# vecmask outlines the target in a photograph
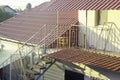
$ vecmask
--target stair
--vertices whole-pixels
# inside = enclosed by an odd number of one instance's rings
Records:
[[[37,54],[41,57],[46,57],[47,54]]]
[[[43,59],[42,62],[44,64],[49,64],[53,61],[50,59]]]
[[[41,78],[42,78],[42,77],[44,74],[50,67],[53,63],[54,62],[53,59],[47,57],[45,53],[45,56],[44,54],[40,54],[38,57],[38,59],[33,59],[38,61],[37,62],[37,63],[32,64],[28,64],[27,67],[27,69],[25,69],[26,73],[26,77],[29,78],[31,78],[27,80],[37,80]],[[40,56],[40,57],[39,58],[39,56]],[[36,79],[36,77],[37,77],[37,78]]]
[[[41,69],[45,69],[47,67],[37,64],[28,64],[29,67]]]
[[[27,69],[25,69],[26,73],[32,74],[33,75],[37,75],[41,73],[33,70]]]
[[[19,54],[19,58],[17,58],[17,60],[19,59],[18,65],[14,64],[13,66],[12,64],[12,68],[16,71],[17,71],[17,73],[16,75],[20,75],[18,74],[22,75],[20,76],[20,80],[25,80],[26,78],[26,72],[31,74],[35,74],[34,75],[39,73],[40,74],[40,72],[42,72],[41,74],[44,75],[44,74],[51,66],[55,61],[54,59],[54,61],[50,59],[46,59],[46,54],[41,54],[38,56],[42,59],[38,59],[38,60],[37,64],[31,65],[30,64],[30,60],[25,59],[26,56],[32,56],[30,55],[34,52],[38,52],[36,51],[39,50],[39,49],[44,47],[45,48],[49,47],[51,44],[61,36],[68,30],[73,26],[63,25],[64,26],[60,25],[62,26],[56,25],[48,25],[44,24],[46,25],[41,26],[39,30],[34,33],[31,37],[24,42],[22,46],[19,46],[18,44],[19,49],[18,47],[18,51],[17,49],[15,53],[18,54]],[[37,38],[35,38],[39,36],[41,31],[45,31],[45,35],[41,35],[41,38],[38,40],[41,40],[37,42],[40,42],[36,44],[38,45],[35,45],[27,49],[26,50],[26,45],[29,44],[33,43],[32,42],[34,43],[34,39],[38,39]],[[39,66],[35,66],[39,64],[42,65],[42,64],[46,67],[45,70],[36,72],[37,70],[35,71],[33,70],[38,69],[43,67]],[[9,61],[10,64],[10,62],[12,57],[14,57],[14,54],[12,54],[12,56],[7,59],[6,60],[2,65],[3,65]],[[28,66],[30,67],[27,69],[26,70],[27,64],[29,64]],[[17,70],[18,68],[19,66],[20,68],[18,72]],[[53,26],[53,27],[51,30],[51,26]],[[30,68],[32,65],[32,69]],[[10,76],[11,78],[12,80],[12,76]],[[16,62],[14,61],[13,61],[11,62]],[[39,77],[40,79],[41,75]],[[59,28],[59,32],[58,30]],[[14,75],[14,72],[13,73]]]

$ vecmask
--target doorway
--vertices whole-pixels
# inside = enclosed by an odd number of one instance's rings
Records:
[[[65,70],[65,80],[84,80],[84,75],[80,73],[75,72],[67,70]]]

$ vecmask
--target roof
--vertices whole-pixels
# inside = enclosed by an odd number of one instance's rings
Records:
[[[56,37],[54,37],[58,35],[54,35],[58,32],[56,32],[57,30],[56,27],[58,24],[59,26],[59,36],[63,34],[66,30],[68,30],[71,25],[71,24],[75,24],[78,20],[78,12],[76,11],[56,12],[58,11],[41,11],[41,7],[43,6],[39,5],[41,6],[38,6],[30,10],[16,16],[9,19],[8,20],[1,23],[0,24],[0,37],[8,38],[11,39],[16,40],[22,42],[24,42],[34,35],[36,33],[38,33],[34,38],[29,41],[30,43],[34,43],[36,44],[40,41],[46,38],[46,41],[51,41],[51,40],[47,38],[53,37],[52,38],[53,42]],[[65,26],[70,26],[65,28],[64,28]],[[45,30],[46,28],[46,32]],[[54,30],[55,30],[56,30],[55,32]],[[51,33],[51,37],[50,35]],[[46,36],[48,37],[45,37]]]
[[[46,9],[51,10],[119,10],[120,8],[120,0],[52,0],[51,4],[52,3],[53,4],[49,5],[50,6]]]
[[[2,10],[8,5],[0,5],[0,7]]]
[[[16,11],[9,6],[7,5],[1,5],[0,8],[1,9],[7,12],[12,13],[16,13]],[[8,11],[4,8],[9,8],[9,10]],[[9,11],[10,10],[12,11]]]
[[[24,42],[34,35],[36,33],[38,33],[34,39],[31,39],[30,43],[35,43],[35,44],[42,40],[43,42],[43,39],[47,39],[46,42],[48,41],[48,42],[52,40],[50,38],[54,39],[51,41],[55,41],[53,40],[57,38],[55,37],[61,36],[63,33],[69,29],[69,27],[64,28],[64,27],[69,25],[74,24],[78,21],[78,14],[77,10],[91,10],[108,9],[120,9],[120,0],[52,0],[51,2],[47,2],[40,5],[32,9],[14,17],[8,20],[1,23],[0,24],[0,37],[2,37],[11,39],[16,40],[22,42]],[[59,35],[57,36],[56,32],[52,32],[55,30],[57,31],[56,26],[58,25],[63,27],[59,27]],[[44,32],[46,28],[49,30],[47,33]],[[67,10],[65,11],[58,11],[59,10]],[[46,26],[43,25],[47,24],[46,25]],[[55,10],[57,11],[53,11],[54,10]],[[51,11],[48,11],[49,10]]]
[[[58,60],[71,62],[76,63],[81,63],[87,65],[96,66],[112,70],[113,71],[115,71],[120,72],[120,57],[112,56],[107,55],[95,52],[92,52],[80,49],[73,49],[69,48],[71,49],[65,49],[54,53],[49,55],[49,57],[54,58]]]

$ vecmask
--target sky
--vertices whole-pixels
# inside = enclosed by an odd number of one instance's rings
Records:
[[[32,5],[32,7],[34,7],[44,2],[49,1],[51,0],[0,0],[0,5],[8,5],[14,9],[25,9],[27,3],[31,3]]]

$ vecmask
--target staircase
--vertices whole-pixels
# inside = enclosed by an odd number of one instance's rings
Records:
[[[9,79],[7,80],[40,80],[42,79],[44,74],[52,65],[52,64],[56,63],[54,62],[56,61],[46,56],[48,55],[45,54],[41,54],[39,53],[40,49],[42,49],[46,48],[57,39],[62,35],[73,26],[64,25],[60,26],[56,25],[52,25],[48,26],[47,25],[43,25],[38,31],[38,32],[35,33],[27,40],[26,41],[20,48],[19,46],[19,49],[13,54],[4,62],[0,66],[4,66],[5,63],[7,63],[11,66],[9,68],[10,70],[9,75]],[[39,35],[42,34],[41,31],[43,32],[44,30],[44,36],[42,35],[41,39],[36,43],[37,44],[33,46],[35,47],[26,47],[28,48],[25,52],[26,46],[26,44],[30,44],[28,43],[35,41],[36,36],[38,40]],[[50,26],[54,26],[54,28],[52,28],[52,31]],[[34,57],[33,53],[37,54]],[[2,80],[6,80],[4,77]],[[50,28],[50,30],[46,30],[49,28]]]
[[[53,64],[52,67],[50,67],[48,71],[44,74],[44,80],[64,80],[64,76],[65,74],[63,66],[64,65],[58,62],[55,62],[54,66]]]
[[[35,59],[33,64],[27,64],[26,68],[27,67],[26,69],[25,67],[25,69],[27,80],[35,80],[42,79],[42,77],[44,74],[49,68],[49,67],[53,66],[51,65],[55,63],[55,60],[52,59],[47,57],[48,56],[44,56],[44,54],[41,54],[40,58],[36,59],[38,60]],[[20,76],[23,77],[23,76],[24,75]]]

